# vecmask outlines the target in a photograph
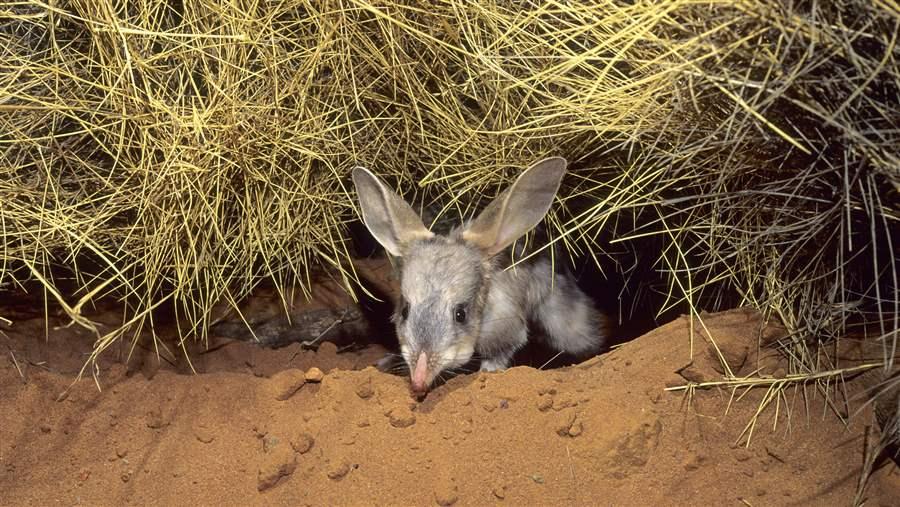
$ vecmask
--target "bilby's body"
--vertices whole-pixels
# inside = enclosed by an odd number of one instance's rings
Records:
[[[535,164],[522,174],[512,187],[486,208],[478,218],[444,236],[435,235],[423,226],[421,220],[407,204],[365,169],[356,168],[354,177],[366,226],[390,254],[400,259],[401,300],[397,304],[394,318],[403,357],[410,370],[413,391],[422,395],[441,372],[464,365],[475,355],[481,359],[481,369],[491,371],[506,368],[515,352],[528,342],[529,323],[539,324],[552,348],[580,356],[596,354],[604,342],[604,318],[594,307],[593,303],[564,272],[555,273],[548,258],[539,257],[503,270],[509,263],[508,247],[540,222],[549,209],[565,171],[565,160],[551,157]]]

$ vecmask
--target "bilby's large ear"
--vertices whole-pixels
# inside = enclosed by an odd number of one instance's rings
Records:
[[[488,256],[496,255],[538,224],[549,210],[566,170],[567,161],[560,157],[550,157],[535,163],[519,176],[512,186],[491,203],[462,233],[462,239],[477,246]]]
[[[434,236],[424,225],[422,221],[410,206],[399,196],[388,188],[375,176],[369,171],[361,166],[353,169],[352,176],[357,192],[364,224],[378,242],[393,256],[401,257],[407,246],[412,240],[429,238]]]

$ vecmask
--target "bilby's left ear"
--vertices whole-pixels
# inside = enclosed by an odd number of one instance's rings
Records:
[[[504,192],[486,208],[482,212],[462,233],[462,238],[482,250],[486,256],[496,255],[536,226],[544,217],[549,210],[566,170],[567,162],[563,157],[550,157],[535,163],[519,176],[512,186]]]

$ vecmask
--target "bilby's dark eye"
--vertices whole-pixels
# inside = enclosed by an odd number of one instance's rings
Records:
[[[467,316],[466,312],[466,308],[464,304],[460,304],[455,307],[454,312],[454,318],[456,322],[462,324],[466,322]]]
[[[401,309],[401,317],[404,321],[408,318],[409,310],[409,303],[405,301],[403,301]]]

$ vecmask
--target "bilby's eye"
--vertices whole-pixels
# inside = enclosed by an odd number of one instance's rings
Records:
[[[466,322],[467,318],[466,309],[466,305],[460,304],[455,307],[454,312],[454,318],[457,323],[462,324]]]
[[[401,316],[402,320],[406,320],[408,318],[409,310],[409,303],[405,301],[403,301],[401,309]]]

